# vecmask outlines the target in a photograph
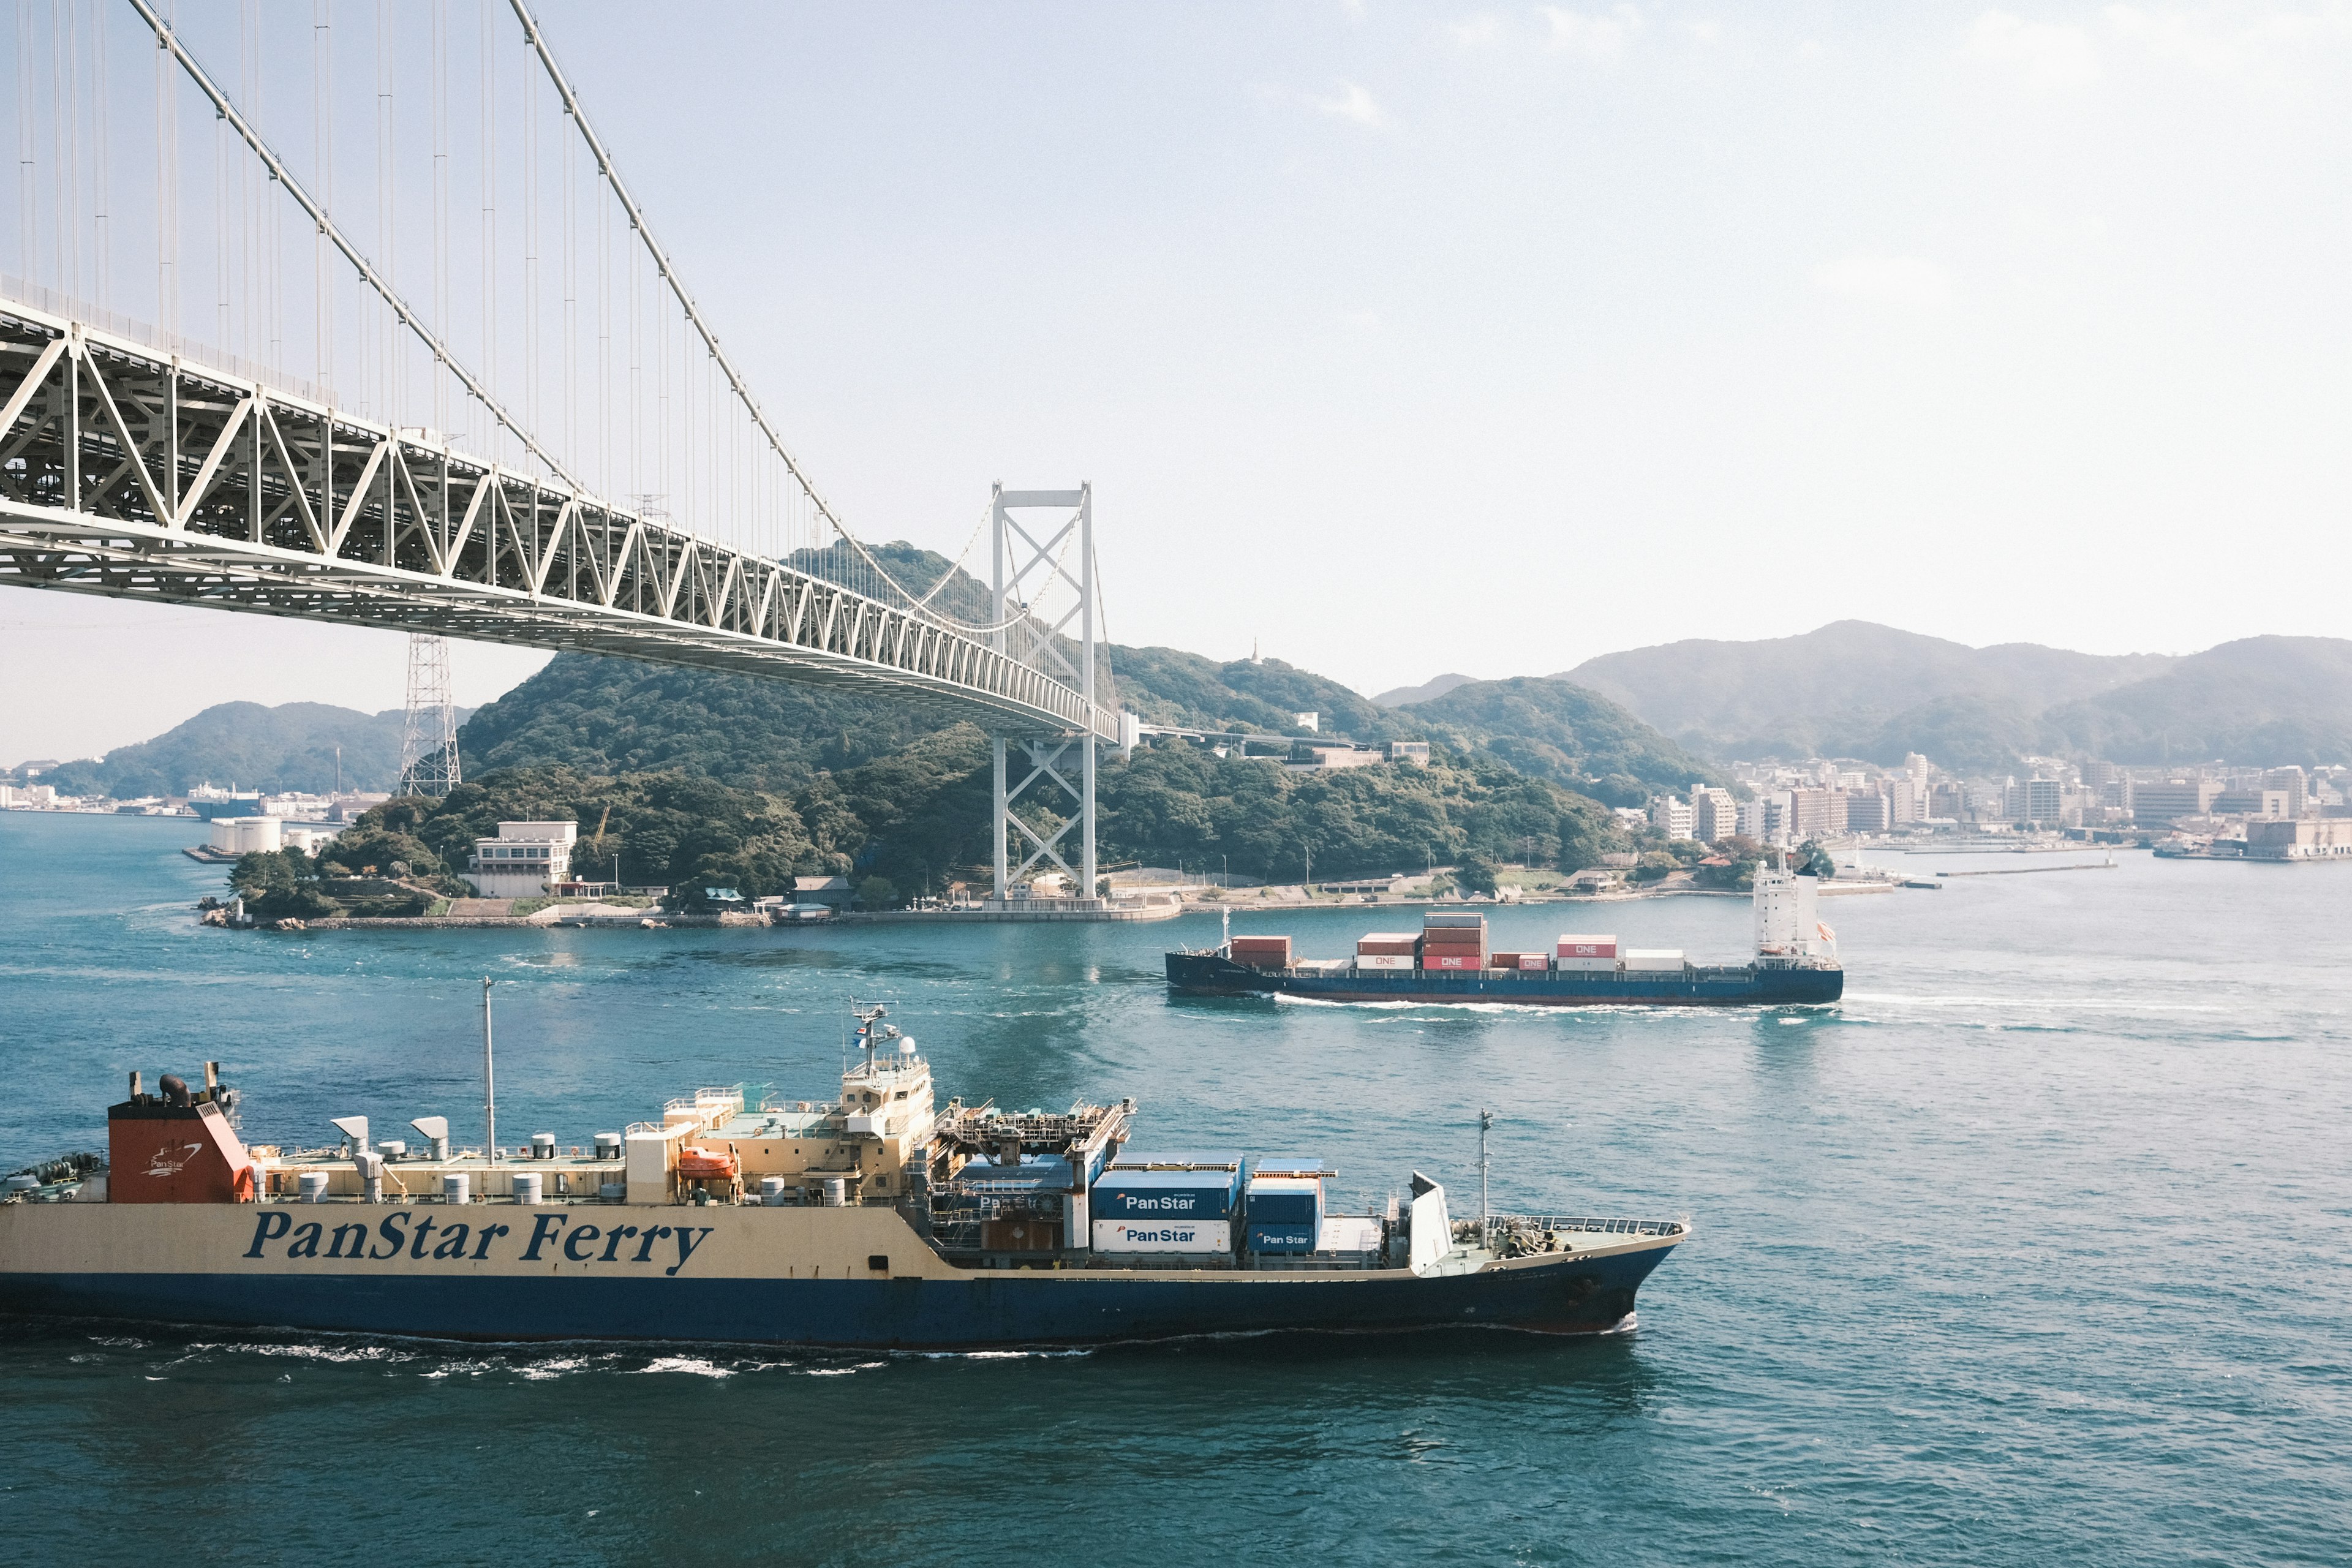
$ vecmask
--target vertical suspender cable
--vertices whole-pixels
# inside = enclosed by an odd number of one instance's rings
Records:
[[[385,273],[398,283],[396,177],[394,165],[394,92],[392,51],[389,36],[392,25],[391,0],[378,0],[375,42],[377,56],[376,169],[379,239],[378,252]],[[395,338],[401,334],[389,311],[377,309],[380,340],[376,374],[380,389],[378,416],[390,426],[400,423],[404,388],[400,384],[395,364]]]
[[[110,307],[110,204],[109,169],[108,56],[105,27],[101,19],[93,35],[93,188],[95,216],[95,299],[101,311]]]
[[[52,223],[55,233],[52,280],[59,290],[70,293],[75,284],[68,259],[71,252],[74,224],[68,208],[68,173],[71,132],[67,117],[66,66],[68,41],[65,0],[49,0],[49,37],[52,74],[48,97],[51,142],[54,154],[50,163]]]
[[[495,110],[495,54],[490,0],[478,0],[481,34],[478,75],[481,126],[480,156],[481,212],[480,222],[482,275],[481,323],[484,378],[495,387],[497,377],[497,278],[496,173],[498,155]],[[498,455],[494,450],[487,454],[496,460]],[[486,435],[495,436],[495,425]]]
[[[157,214],[158,291],[157,321],[169,342],[176,328],[173,231],[171,197],[174,175],[172,142],[175,130],[170,90],[175,79],[165,53],[169,45],[159,41],[159,51],[156,58]]]
[[[331,282],[328,257],[328,234],[322,213],[332,205],[331,119],[329,105],[329,66],[331,58],[331,0],[314,0],[314,177],[318,184],[320,213],[314,219],[314,302],[316,310],[316,373],[320,386],[331,397],[333,365],[331,333]]]
[[[242,344],[246,358],[257,362],[264,360],[259,313],[260,284],[265,270],[254,186],[254,160],[240,156],[239,161],[239,246],[242,252],[239,282],[239,305],[243,321]],[[259,97],[255,59],[257,29],[253,14],[254,0],[239,0],[239,99],[257,108]]]
[[[215,264],[216,342],[223,352],[233,352],[234,340],[231,329],[230,203],[228,194],[228,127],[216,111],[215,122],[214,216]]]
[[[573,137],[563,135],[559,168],[562,187],[561,219],[562,229],[562,315],[563,343],[562,365],[564,405],[564,451],[576,463],[582,451],[578,437],[579,397],[577,377],[578,344],[577,220],[575,207],[576,183],[573,171]]]
[[[433,102],[435,149],[434,278],[436,321],[446,331],[449,323],[449,150],[447,104],[447,28],[446,0],[433,0]],[[447,438],[446,380],[436,364],[433,369],[433,409],[436,427]]]
[[[537,101],[537,73],[525,70],[522,110],[523,174],[525,217],[523,372],[526,379],[525,417],[531,430],[541,429],[541,378],[539,284],[539,196]]]
[[[61,53],[64,69],[64,89],[60,97],[60,122],[64,129],[58,163],[66,196],[66,209],[60,229],[66,253],[62,268],[65,290],[70,295],[82,296],[82,276],[80,261],[81,190],[79,165],[79,29],[76,20],[77,0],[63,0],[63,35]]]
[[[638,273],[639,246],[629,244],[628,294],[629,365],[628,420],[630,432],[629,484],[633,493],[638,493],[640,506],[645,485],[643,464],[643,426],[646,416],[644,408],[641,373],[640,282]]]
[[[611,496],[614,492],[612,416],[610,215],[609,193],[599,187],[597,207],[597,310],[599,330],[597,364],[598,425],[597,436],[598,454],[597,471],[604,495]]]
[[[18,117],[20,190],[20,273],[28,285],[39,276],[35,262],[35,237],[37,230],[37,176],[33,112],[35,101],[33,79],[33,7],[20,2],[16,8],[18,26]]]

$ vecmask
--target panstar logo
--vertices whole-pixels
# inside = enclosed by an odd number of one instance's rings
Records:
[[[165,1177],[180,1173],[187,1164],[205,1146],[201,1143],[191,1143],[179,1147],[175,1159],[173,1151],[169,1148],[157,1150],[147,1173],[150,1177]]]
[[[555,1251],[574,1263],[661,1266],[673,1247],[677,1260],[660,1270],[666,1276],[677,1276],[714,1226],[614,1226],[608,1228],[551,1213],[538,1215],[529,1237],[515,1253],[512,1228],[505,1224],[440,1224],[428,1213],[397,1208],[376,1222],[336,1220],[334,1216],[296,1224],[296,1215],[281,1207],[263,1210],[244,1258],[266,1258],[269,1246],[283,1241],[282,1258],[295,1259],[324,1258],[386,1261],[404,1256],[414,1261],[489,1261],[494,1246],[522,1262],[541,1262],[543,1253]]]

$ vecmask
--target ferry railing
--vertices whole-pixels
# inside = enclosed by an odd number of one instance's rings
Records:
[[[1481,1243],[1491,1246],[1497,1238],[1512,1236],[1541,1237],[1546,1233],[1666,1237],[1685,1235],[1689,1227],[1684,1221],[1609,1216],[1490,1215],[1486,1219]],[[1479,1233],[1480,1221],[1473,1219],[1463,1222],[1475,1235]]]

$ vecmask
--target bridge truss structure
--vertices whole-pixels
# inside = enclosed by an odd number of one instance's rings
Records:
[[[600,451],[593,468],[509,409],[498,377],[461,360],[446,317],[455,311],[446,251],[446,113],[434,130],[435,310],[402,293],[391,258],[371,256],[331,205],[331,155],[313,191],[148,0],[129,0],[156,59],[157,322],[107,309],[105,142],[78,147],[60,104],[46,151],[23,115],[24,254],[66,286],[0,277],[0,584],[561,650],[572,649],[847,689],[921,704],[984,727],[996,771],[995,896],[1006,899],[1021,878],[1047,862],[1095,893],[1095,763],[1124,733],[1103,641],[1090,490],[1012,491],[997,487],[990,509],[993,566],[984,616],[949,612],[940,593],[954,569],[919,595],[900,584],[809,483],[655,239],[523,0],[509,0],[521,28],[520,69],[552,90],[535,110],[564,142],[562,211],[573,222],[573,151],[583,152],[593,174],[580,175],[589,198],[627,223],[632,289],[644,259],[668,360],[660,361],[659,426],[651,409],[655,351],[637,344],[632,294],[625,412],[604,393],[602,422],[566,414],[611,446],[628,419],[677,446],[679,428],[701,447],[645,465],[674,490],[709,475],[686,517],[668,494],[610,494],[616,465]],[[243,176],[256,201],[289,201],[316,240],[314,382],[278,368],[285,338],[231,353],[233,293],[240,300],[283,286],[257,216],[231,233],[232,150],[263,174]],[[177,331],[182,273],[175,85],[183,74],[215,127],[219,342]],[[484,6],[481,255],[486,280],[500,263],[490,205],[499,141],[489,8]],[[66,32],[53,81],[87,72],[107,102],[99,47]],[[58,204],[46,252],[32,174],[38,157],[57,161]],[[481,356],[498,364],[500,325],[490,286],[478,307]],[[332,372],[355,355],[373,396],[339,396]],[[400,182],[386,177],[379,237],[389,248]],[[95,263],[80,229],[85,184],[96,207]],[[754,497],[758,515],[735,526],[729,507]],[[523,310],[548,315],[528,270]],[[527,362],[524,375],[536,397],[547,367]],[[1025,778],[1007,779],[1009,755],[1028,759]],[[18,30],[19,55],[37,47],[29,22]],[[787,511],[804,532],[765,526]],[[583,379],[568,338],[567,383]]]

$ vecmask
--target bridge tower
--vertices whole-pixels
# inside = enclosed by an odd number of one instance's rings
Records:
[[[451,693],[447,639],[438,636],[413,632],[409,639],[405,715],[401,773],[397,794],[444,797],[461,782],[456,721]]]
[[[1007,490],[1000,482],[992,489],[992,637],[997,652],[1096,699],[1100,636],[1090,483],[1073,490]],[[1096,779],[1098,741],[1092,725],[1045,735],[992,735],[994,903],[1002,908],[1016,883],[1042,862],[1049,862],[1072,881],[1076,898],[1090,902],[1097,898]],[[1057,583],[1073,592],[1069,607],[1050,625],[1034,612]],[[1018,745],[1027,772],[1013,784],[1008,762]],[[1078,865],[1073,868],[1063,843],[1075,829],[1079,834]],[[1058,526],[1027,521],[1040,513],[1066,513]],[[1016,849],[1026,850],[1016,866],[1012,859]]]

